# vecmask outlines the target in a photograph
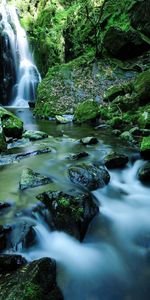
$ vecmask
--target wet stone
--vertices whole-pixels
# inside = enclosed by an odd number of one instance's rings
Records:
[[[20,191],[21,190],[22,190],[39,186],[48,184],[52,182],[52,179],[46,176],[42,175],[39,173],[35,172],[32,170],[28,168],[25,168],[22,173],[21,178],[19,184]]]

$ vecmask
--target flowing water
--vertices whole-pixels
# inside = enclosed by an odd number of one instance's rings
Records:
[[[29,47],[28,41],[27,39],[27,35],[25,31],[21,26],[18,16],[17,9],[13,6],[7,4],[6,0],[2,0],[2,3],[0,7],[0,11],[2,16],[3,34],[5,34],[5,40],[7,40],[8,45],[11,49],[12,57],[13,57],[15,73],[16,81],[15,85],[12,88],[12,94],[11,105],[15,107],[28,107],[28,101],[33,102],[35,101],[36,93],[36,89],[38,84],[41,79],[40,75],[36,66],[34,63]]]
[[[149,187],[145,186],[138,181],[137,174],[138,170],[145,162],[140,160],[135,150],[127,148],[120,143],[118,139],[112,139],[111,134],[104,130],[97,130],[86,125],[80,126],[70,124],[62,125],[56,125],[54,121],[37,121],[32,118],[28,110],[21,110],[19,109],[15,112],[25,120],[28,120],[27,128],[41,129],[52,135],[47,139],[29,144],[19,147],[12,151],[27,151],[33,147],[37,148],[41,146],[51,146],[54,150],[50,153],[44,154],[40,156],[29,157],[17,163],[1,167],[0,180],[1,199],[10,201],[14,204],[9,212],[0,218],[2,223],[10,223],[19,221],[28,217],[27,209],[31,208],[37,202],[36,195],[43,191],[59,189],[66,192],[79,189],[69,181],[67,174],[67,170],[70,165],[77,163],[66,159],[70,154],[85,150],[89,153],[89,157],[83,159],[80,161],[100,163],[104,155],[112,149],[128,154],[130,161],[125,169],[112,171],[110,172],[111,178],[109,185],[103,188],[92,192],[99,204],[100,212],[95,218],[90,225],[87,233],[83,242],[81,243],[64,232],[50,231],[47,225],[41,217],[36,216],[36,224],[37,244],[33,247],[26,249],[18,248],[19,253],[23,254],[29,261],[42,257],[53,257],[57,262],[58,270],[57,281],[63,292],[65,300],[146,300],[150,299],[150,290],[149,286],[150,272],[149,249],[150,251],[150,219],[149,215],[150,209]],[[24,167],[29,167],[43,174],[52,176],[54,182],[48,185],[19,192],[18,187],[19,178]],[[89,135],[95,135],[99,140],[99,144],[85,147],[79,143],[79,138],[83,137]],[[10,185],[6,187],[6,177]]]

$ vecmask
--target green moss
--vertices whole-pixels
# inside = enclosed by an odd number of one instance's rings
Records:
[[[140,149],[142,152],[145,151],[150,151],[150,137],[144,137],[142,140],[141,144]]]
[[[134,89],[137,94],[137,95],[139,99],[140,104],[143,105],[148,103],[149,102],[150,94],[150,68],[149,70],[142,72],[138,77],[134,84]]]
[[[63,197],[58,200],[59,205],[63,206],[64,207],[68,207],[70,205],[70,201],[67,199]]]
[[[33,300],[42,299],[42,291],[40,287],[37,284],[31,283],[26,286],[25,287],[23,290],[22,299],[25,300]]]
[[[90,120],[94,119],[100,115],[99,109],[99,105],[95,102],[92,100],[88,100],[81,103],[77,106],[77,107],[75,111],[74,118],[74,119],[77,123],[81,123],[86,122]]]

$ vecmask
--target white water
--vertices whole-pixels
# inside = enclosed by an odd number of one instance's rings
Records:
[[[0,10],[2,14],[2,22],[10,44],[11,50],[14,60],[16,76],[17,80],[16,85],[13,87],[12,96],[13,94],[11,103],[13,107],[28,107],[28,101],[35,101],[36,94],[36,90],[38,83],[41,79],[40,75],[36,66],[35,65],[30,51],[26,33],[24,29],[21,27],[18,16],[16,8],[12,6],[7,4],[6,0],[2,0],[2,4],[1,5]]]
[[[111,182],[107,187],[93,192],[100,204],[100,214],[96,218],[91,225],[83,243],[81,243],[63,232],[50,232],[46,225],[40,220],[38,220],[36,229],[38,240],[38,245],[27,252],[22,253],[30,260],[42,257],[50,257],[56,259],[59,267],[59,273],[58,282],[64,293],[65,300],[107,300],[136,299],[144,300],[150,298],[141,296],[138,299],[135,289],[141,291],[142,282],[136,283],[143,271],[143,263],[150,248],[150,199],[149,188],[141,184],[137,178],[137,173],[139,168],[144,162],[140,160],[129,166],[124,170],[115,171],[111,172]]]

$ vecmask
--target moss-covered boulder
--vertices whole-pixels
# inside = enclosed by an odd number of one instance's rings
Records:
[[[96,189],[104,187],[105,185],[109,183],[110,177],[110,176],[107,170],[103,167],[99,167],[99,168],[91,164],[86,164],[82,163],[84,164],[80,164],[73,166],[69,167],[68,172],[69,177],[71,181],[75,184],[86,188],[90,190],[96,190]]]
[[[129,83],[130,84],[115,85],[111,86],[105,91],[103,100],[106,101],[112,101],[118,96],[122,96],[126,94],[131,92],[132,88],[131,84]]]
[[[21,177],[19,184],[20,191],[21,190],[25,190],[23,189],[31,188],[43,185],[48,184],[52,182],[52,179],[49,177],[42,175],[39,173],[35,172],[29,168],[24,168],[22,172]]]
[[[141,73],[136,80],[134,84],[134,89],[137,94],[139,101],[141,105],[144,105],[150,102],[150,69],[148,69],[148,70]]]
[[[150,159],[150,136],[148,137],[143,137],[140,148],[141,152],[141,156],[145,159]]]
[[[149,162],[145,164],[143,164],[145,165],[141,167],[138,172],[138,177],[141,182],[150,184],[150,162]]]
[[[2,107],[0,107],[0,116],[4,133],[4,135],[8,137],[19,138],[21,137],[23,130],[23,122],[17,117],[14,114],[7,110]]]
[[[79,104],[76,109],[74,115],[74,121],[77,123],[85,123],[83,122],[91,121],[97,118],[100,114],[99,110],[99,106],[96,101],[91,100],[87,100]]]
[[[32,141],[40,140],[48,137],[48,134],[44,132],[40,131],[38,131],[26,130],[22,135],[23,138],[27,138]]]
[[[106,33],[104,39],[104,47],[115,57],[121,59],[125,59],[132,58],[141,54],[149,49],[150,49],[150,44],[143,40],[140,34],[137,32],[130,29],[128,30],[123,30],[123,29],[111,26]]]
[[[127,156],[119,153],[113,152],[109,153],[109,154],[105,156],[104,161],[105,166],[109,169],[121,168],[125,167],[125,166],[128,162],[129,161]]]
[[[17,270],[13,272],[7,272],[7,274],[0,277],[0,299],[3,300],[14,300],[12,299],[19,300],[43,300],[43,299],[47,300],[51,299],[60,300],[64,300],[61,292],[57,285],[56,280],[56,265],[55,261],[49,258],[41,258],[43,259],[36,260],[30,263],[26,263],[21,267]]]
[[[139,30],[144,34],[150,38],[150,17],[149,19],[150,13],[150,2],[146,0],[142,0],[144,1],[135,1],[135,3],[132,7],[129,12],[129,16],[130,18],[131,24],[135,29]]]
[[[7,148],[6,140],[3,132],[3,129],[0,121],[0,153],[5,151]]]
[[[77,196],[73,196],[62,192],[56,191],[49,191],[41,194],[37,196],[37,199],[41,201],[45,204],[49,211],[51,215],[51,219],[50,221],[52,230],[64,231],[80,240],[83,240],[89,224],[90,222],[99,211],[98,207],[92,198],[90,194],[78,194]]]

